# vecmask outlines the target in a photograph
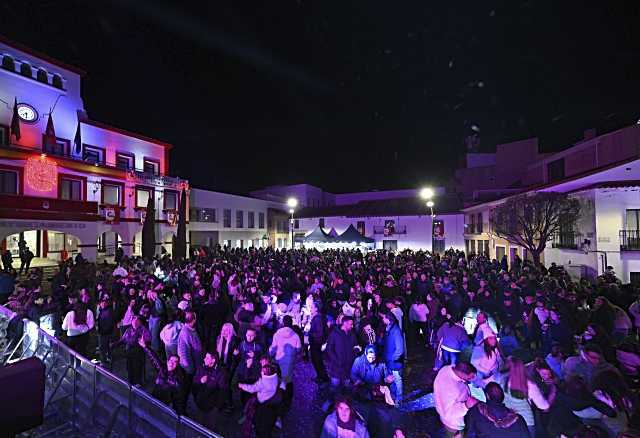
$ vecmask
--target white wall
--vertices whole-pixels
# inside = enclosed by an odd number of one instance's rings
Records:
[[[398,250],[408,249],[417,250],[431,250],[432,244],[432,217],[428,216],[406,216],[357,218],[341,217],[325,217],[325,231],[329,231],[333,226],[340,235],[351,223],[355,228],[358,221],[365,221],[365,236],[376,239],[376,248],[383,248],[383,240],[397,240]],[[440,215],[435,218],[444,221],[445,233],[445,244],[447,249],[453,247],[464,251],[463,226],[464,222],[462,213],[454,215]],[[374,227],[383,227],[386,220],[394,220],[396,229],[406,227],[406,234],[397,234],[387,237],[382,234],[374,234]],[[311,232],[318,224],[320,218],[308,218],[299,220],[300,227],[296,232]]]
[[[620,252],[620,246],[619,231],[626,228],[626,209],[640,209],[640,191],[638,187],[630,187],[627,188],[597,189],[595,197],[597,244],[597,250],[606,251],[608,264],[612,266],[619,277],[625,283],[630,281],[630,272],[640,272],[640,251],[630,251]]]

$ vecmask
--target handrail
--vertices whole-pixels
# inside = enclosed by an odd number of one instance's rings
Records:
[[[45,403],[44,409],[46,409],[49,405],[55,395],[60,387],[69,370],[72,369],[71,365],[67,365],[64,372],[59,379],[54,388],[54,389],[48,399]]]
[[[115,426],[115,422],[121,409],[125,408],[128,406],[119,403],[114,412],[111,416],[110,420],[104,433],[102,436],[106,438],[110,437],[112,431],[114,426]]]

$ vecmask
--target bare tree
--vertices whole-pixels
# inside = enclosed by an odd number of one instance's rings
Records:
[[[548,241],[562,229],[570,229],[580,216],[581,206],[579,200],[570,197],[566,194],[555,192],[538,192],[534,194],[523,194],[509,198],[503,203],[493,209],[490,215],[490,233],[496,236],[527,249],[530,253],[536,265],[540,265],[540,256],[544,250]]]

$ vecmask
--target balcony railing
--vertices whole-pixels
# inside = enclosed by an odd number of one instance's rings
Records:
[[[552,248],[569,249],[579,249],[582,243],[583,239],[583,235],[580,233],[572,231],[565,232],[561,232],[554,234],[552,244]]]
[[[465,229],[464,233],[467,234],[481,234],[489,229],[488,223],[468,223],[464,225]]]
[[[640,230],[619,230],[620,246],[620,251],[640,251]]]
[[[394,235],[397,234],[405,234],[407,233],[406,228],[406,226],[400,226],[396,225],[396,226],[392,228],[388,228],[386,232],[385,231],[385,227],[383,226],[375,226],[373,227],[374,231],[374,234]]]

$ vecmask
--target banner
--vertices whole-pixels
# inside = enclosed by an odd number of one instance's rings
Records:
[[[438,240],[443,240],[445,239],[445,235],[444,222],[441,220],[434,220],[433,223],[433,239]]]
[[[167,214],[167,221],[170,226],[176,226],[178,222],[178,213],[174,211],[168,211]]]
[[[395,221],[393,220],[385,220],[384,227],[384,236],[390,236],[394,234],[395,232]]]

